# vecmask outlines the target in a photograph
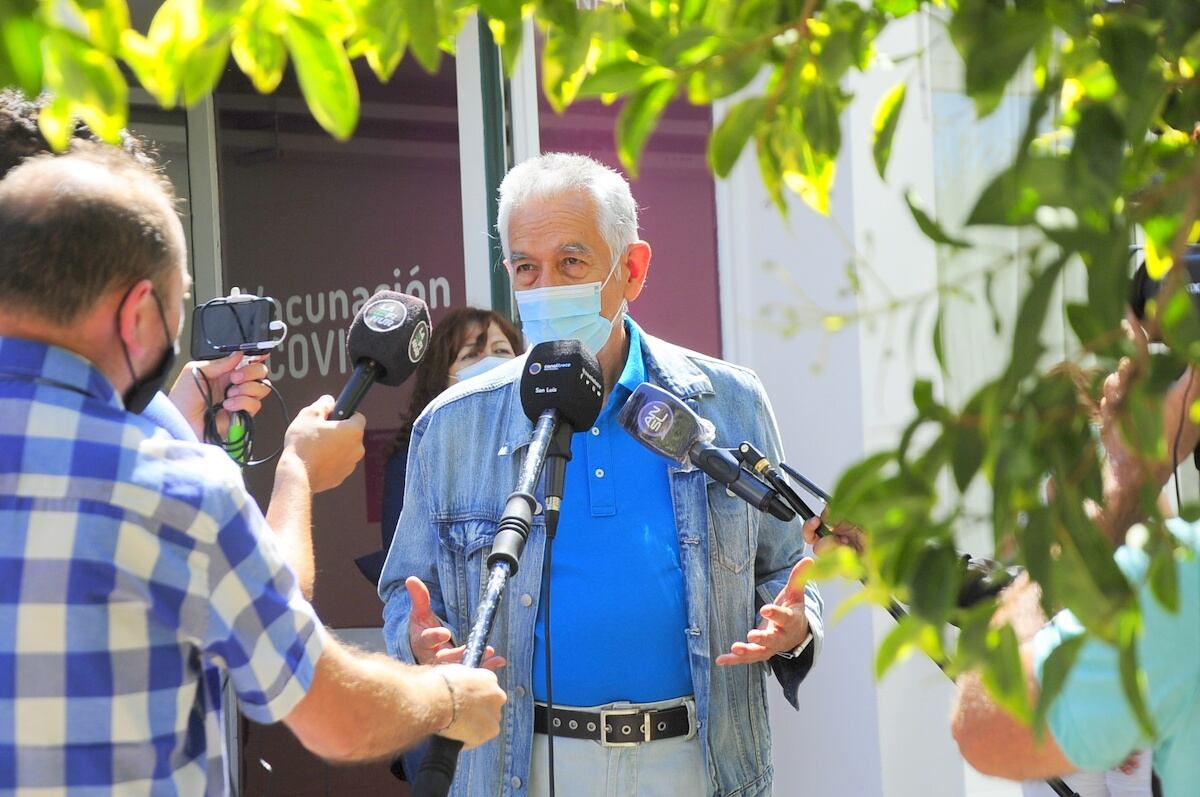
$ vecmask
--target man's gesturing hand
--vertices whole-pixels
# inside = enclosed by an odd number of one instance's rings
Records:
[[[410,647],[417,663],[427,665],[461,663],[466,645],[452,646],[451,632],[432,611],[430,594],[426,585],[417,577],[411,576],[406,579],[405,586],[412,604],[408,627]],[[481,667],[492,671],[506,665],[506,659],[496,656],[493,647],[487,646]]]
[[[452,706],[451,721],[438,735],[463,742],[466,750],[484,743],[498,735],[502,708],[508,698],[498,684],[495,674],[488,670],[469,668],[459,665],[448,665],[435,670],[438,678],[445,678],[444,684],[449,689]]]
[[[729,652],[718,657],[714,662],[718,665],[746,664],[766,661],[778,653],[791,651],[801,644],[809,634],[809,623],[804,607],[803,573],[814,561],[810,558],[803,558],[793,568],[785,586],[772,603],[762,607],[760,614],[763,618],[757,629],[749,631],[745,642],[734,642]]]

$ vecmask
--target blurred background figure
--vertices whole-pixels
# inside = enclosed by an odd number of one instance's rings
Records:
[[[429,403],[451,385],[484,373],[524,352],[522,334],[507,318],[493,311],[472,307],[463,307],[449,313],[435,328],[426,354],[415,374],[415,384],[407,412],[402,415],[403,425],[388,449],[384,477],[381,528],[382,550],[357,558],[356,563],[365,577],[377,586],[403,504],[409,443],[414,422]]]

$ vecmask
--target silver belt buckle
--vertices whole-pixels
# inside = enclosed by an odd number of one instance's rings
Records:
[[[650,742],[650,725],[649,712],[643,712],[637,709],[619,709],[607,710],[601,709],[600,714],[601,725],[600,744],[606,747],[633,747],[642,742],[638,741],[621,742],[609,741],[608,734],[610,726],[609,717],[635,716],[642,713],[642,723],[643,741]]]

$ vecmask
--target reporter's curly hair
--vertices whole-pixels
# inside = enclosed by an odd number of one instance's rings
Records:
[[[48,101],[45,96],[30,100],[17,89],[1,89],[0,94],[0,179],[28,157],[51,152],[51,147],[38,128],[38,116]],[[162,171],[149,142],[127,131],[122,131],[120,148],[141,166],[156,171]],[[96,143],[105,143],[86,125],[78,122],[72,134],[74,141],[86,141]]]

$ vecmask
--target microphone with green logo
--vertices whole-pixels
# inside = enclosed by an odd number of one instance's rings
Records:
[[[330,420],[343,420],[353,414],[369,388],[375,383],[397,387],[413,373],[427,350],[431,329],[430,317],[426,303],[418,297],[382,289],[365,302],[350,326],[347,343],[348,358],[355,363],[354,371],[338,398],[330,416]]]

